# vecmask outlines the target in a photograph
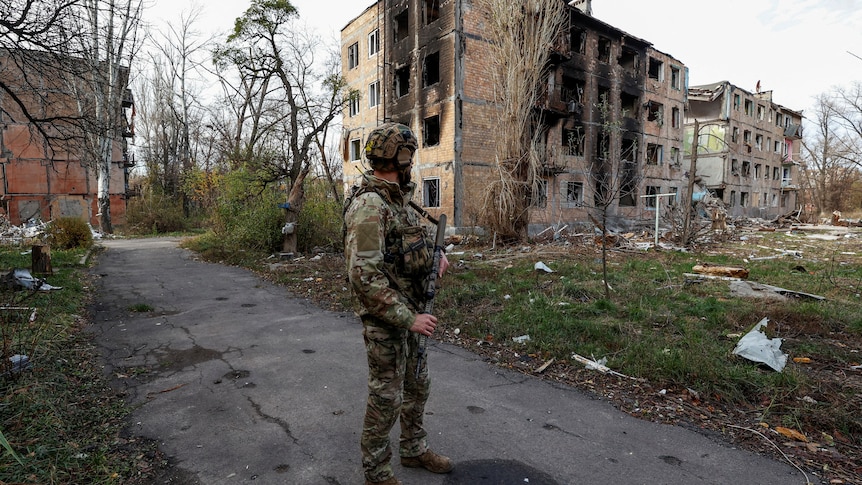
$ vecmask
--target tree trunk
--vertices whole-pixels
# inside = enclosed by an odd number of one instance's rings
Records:
[[[283,241],[282,252],[296,254],[297,250],[297,234],[298,230],[297,226],[300,212],[303,205],[305,197],[304,188],[304,180],[310,171],[307,166],[298,176],[292,186],[288,199],[288,205],[285,216],[285,230],[283,236]]]
[[[50,245],[33,245],[31,252],[31,273],[35,275],[49,275],[53,274],[51,263],[51,258]]]

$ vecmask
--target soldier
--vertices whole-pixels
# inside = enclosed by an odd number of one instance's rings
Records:
[[[452,469],[451,460],[428,449],[423,421],[424,409],[430,391],[426,358],[416,376],[418,335],[431,336],[437,324],[437,317],[421,313],[425,293],[423,284],[431,269],[433,243],[419,221],[418,214],[408,206],[416,186],[410,181],[413,155],[417,147],[416,138],[408,126],[387,122],[371,132],[365,145],[365,153],[372,170],[363,175],[364,179],[345,203],[345,254],[350,284],[361,307],[360,313],[369,369],[368,396],[361,442],[362,460],[367,484],[399,485],[390,465],[391,452],[389,434],[396,420],[400,417],[401,429],[399,451],[402,466],[423,468],[435,473],[449,473]],[[449,264],[444,255],[438,272],[442,276]]]

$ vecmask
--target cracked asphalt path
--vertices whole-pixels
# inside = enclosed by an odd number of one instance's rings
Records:
[[[167,483],[215,485],[239,483],[337,485],[363,484],[358,441],[364,411],[366,367],[360,324],[352,314],[327,312],[244,269],[202,262],[191,252],[177,248],[177,238],[103,240],[105,248],[92,272],[98,275],[91,330],[105,362],[104,371],[116,389],[125,392],[134,409],[129,421],[129,434],[156,440],[174,465],[176,473]],[[804,484],[803,476],[787,464],[730,447],[695,431],[638,420],[580,391],[499,368],[458,347],[429,341],[429,367],[433,386],[426,419],[431,447],[455,459],[455,472],[445,476],[394,466],[396,474],[406,485],[729,484]]]

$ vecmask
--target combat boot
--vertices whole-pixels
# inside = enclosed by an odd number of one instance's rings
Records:
[[[391,477],[381,482],[373,482],[369,480],[366,479],[365,484],[368,485],[402,485],[402,482],[397,479],[393,476],[391,476]]]
[[[401,465],[410,468],[423,468],[433,473],[449,473],[453,468],[450,458],[435,453],[429,449],[424,453],[416,457],[401,457]]]

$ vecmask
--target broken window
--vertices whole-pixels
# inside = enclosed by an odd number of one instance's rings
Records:
[[[359,63],[359,55],[358,42],[349,46],[347,51],[348,57],[348,68],[351,69],[358,67]]]
[[[564,154],[572,156],[584,156],[584,133],[583,126],[577,123],[573,129],[562,129],[562,145],[564,148]]]
[[[563,76],[563,85],[561,88],[561,100],[568,105],[572,103],[578,105],[582,105],[584,93],[585,82],[574,78]],[[571,108],[569,111],[572,112]]]
[[[423,65],[423,85],[427,87],[440,82],[439,51],[431,54],[426,55]]]
[[[644,196],[645,207],[650,208],[655,208],[657,203],[657,196],[660,192],[660,187],[652,186],[646,186],[645,189],[645,198]]]
[[[625,70],[629,71],[633,73],[637,73],[638,67],[638,53],[634,50],[623,46],[621,54],[618,60],[620,66]]]
[[[369,107],[374,107],[380,104],[380,84],[379,80],[369,84],[369,96],[368,94],[369,102]]]
[[[742,164],[742,171],[741,175],[744,177],[749,177],[750,175],[750,162],[748,161],[743,161]]]
[[[396,97],[400,98],[407,95],[410,90],[410,64],[396,69],[394,81],[394,89]]]
[[[646,163],[652,165],[660,165],[662,162],[663,146],[658,144],[648,143],[647,146],[646,159]]]
[[[368,36],[368,49],[369,57],[379,52],[380,48],[380,39],[379,30],[375,28]]]
[[[611,49],[612,45],[611,40],[605,37],[599,37],[598,43],[598,47],[597,56],[598,60],[602,62],[609,63],[611,56]]]
[[[654,101],[648,101],[648,107],[647,120],[656,122],[663,125],[663,105]]]
[[[680,68],[672,66],[671,69],[671,87],[675,89],[680,90],[682,85],[681,78],[682,80]]]
[[[743,207],[747,207],[749,203],[749,193],[747,192],[741,192],[740,195],[740,206]]]
[[[765,168],[764,173],[764,177],[765,179],[769,179],[771,175],[771,169],[769,165],[766,165]]]
[[[677,107],[673,107],[672,110],[672,127],[675,128],[679,128],[681,125],[681,120],[680,109]]]
[[[738,142],[739,128],[737,127],[733,127],[732,130],[731,140],[733,143],[737,143]]]
[[[583,203],[583,185],[581,182],[567,181],[565,186],[564,193],[566,207],[581,207]]]
[[[423,204],[424,207],[440,207],[440,178],[428,178],[423,180],[422,190]]]
[[[620,95],[621,106],[620,106],[623,117],[634,118],[636,119],[639,115],[639,97],[636,95],[630,94],[623,91]]]
[[[432,23],[440,18],[440,0],[424,0],[424,7],[423,11],[424,19],[426,25]]]
[[[362,145],[360,139],[352,139],[349,143],[349,161],[355,161],[361,159],[361,151]]]
[[[748,116],[753,116],[754,114],[753,102],[750,100],[746,99],[744,102],[744,113]]]
[[[663,62],[650,56],[649,60],[648,71],[648,77],[655,80],[660,81],[664,80],[663,66]]]
[[[754,178],[760,178],[761,168],[761,164],[755,164],[754,169]]]
[[[758,151],[762,151],[763,141],[763,137],[761,134],[757,134],[756,136],[755,134],[755,147],[756,147]]]
[[[734,110],[739,110],[741,105],[741,96],[738,94],[734,94],[733,104],[734,106]]]
[[[396,43],[408,37],[408,24],[409,26],[408,10],[406,9],[394,17],[393,30],[393,38]]]
[[[774,167],[773,170],[773,180],[780,180],[780,174],[779,167]]]
[[[632,207],[636,206],[637,192],[637,166],[636,162],[629,160],[622,160],[622,178],[620,188],[619,206],[623,206]],[[637,143],[633,140],[629,141],[624,140],[624,144],[628,142],[633,143]]]
[[[731,161],[731,175],[735,175],[736,176],[740,175],[738,159],[733,158]]]
[[[761,105],[758,104],[757,109],[757,116],[759,120],[764,120],[765,118],[765,106]]]
[[[746,146],[746,149],[747,153],[751,153],[752,149],[752,132],[748,130],[744,130],[743,135],[743,141]]]
[[[670,164],[673,166],[677,166],[681,164],[680,155],[680,149],[677,147],[671,147],[670,160]]]
[[[776,153],[781,153],[781,145],[782,145],[780,141],[775,141],[774,143],[773,152]]]
[[[730,199],[729,203],[730,207],[735,207],[736,205],[737,194],[736,191],[731,191],[730,194]]]
[[[581,54],[586,54],[586,46],[587,34],[585,30],[575,28],[570,30],[570,43],[572,51]]]
[[[423,126],[423,146],[427,147],[439,145],[440,141],[440,118],[438,114],[424,119]]]

